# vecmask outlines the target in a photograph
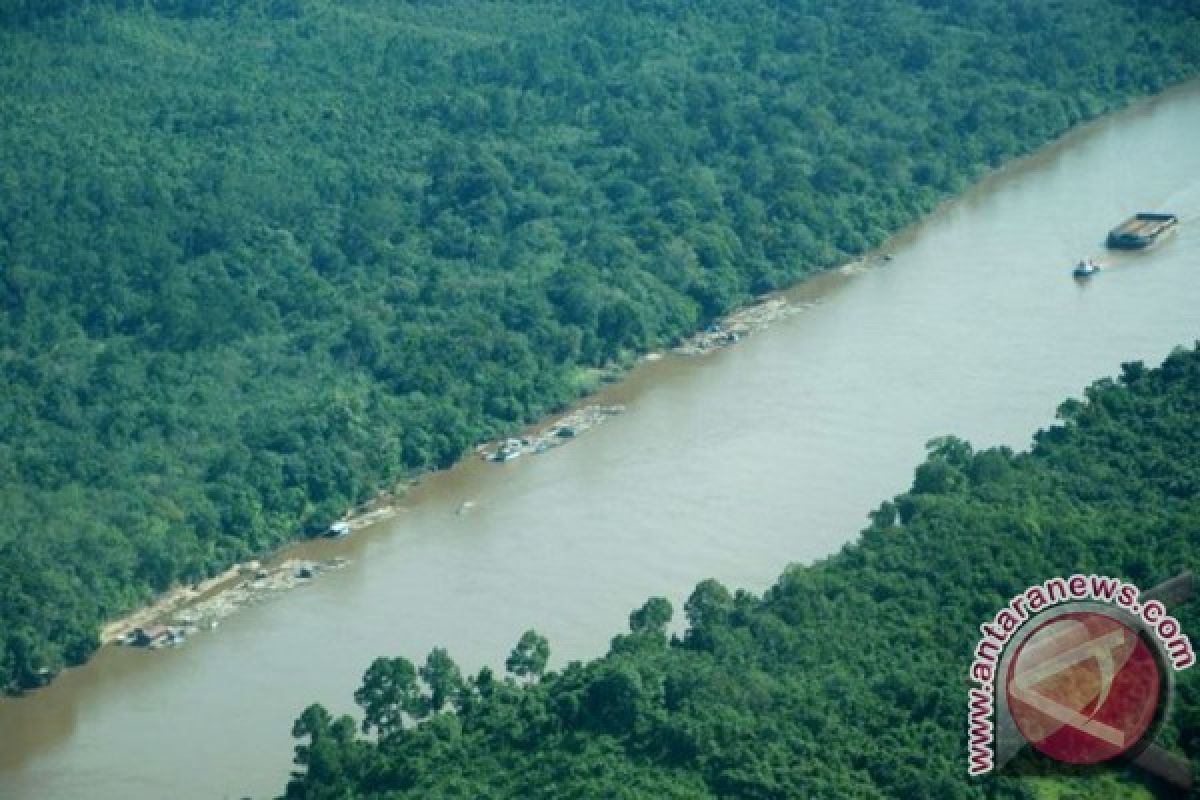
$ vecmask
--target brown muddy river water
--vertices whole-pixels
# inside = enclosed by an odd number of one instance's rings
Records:
[[[789,562],[812,562],[855,538],[869,510],[907,486],[928,438],[953,432],[980,446],[1001,443],[1024,448],[1033,430],[1051,422],[1057,402],[1133,358],[1157,363],[1172,347],[1200,338],[1200,85],[1196,82],[1082,130],[1001,172],[886,246],[895,259],[826,275],[790,293],[794,299],[821,302],[726,350],[695,358],[671,357],[644,365],[599,400],[629,409],[556,451],[499,465],[470,461],[423,482],[395,519],[342,540],[298,547],[307,557],[347,556],[350,566],[242,611],[175,650],[104,649],[93,662],[24,699],[0,701],[0,797],[9,800],[263,797],[282,790],[291,760],[290,724],[308,702],[319,701],[336,711],[352,711],[351,694],[372,658],[386,653],[421,660],[434,645],[445,645],[466,671],[502,663],[522,631],[533,626],[551,640],[555,663],[600,655],[632,610],[653,594],[667,594],[679,609],[694,583],[712,575],[730,586],[763,591]],[[1104,254],[1103,235],[1129,212],[1161,208],[1181,215],[1179,231],[1150,253]],[[1071,279],[1070,266],[1085,256],[1103,257],[1108,267],[1086,284]]]

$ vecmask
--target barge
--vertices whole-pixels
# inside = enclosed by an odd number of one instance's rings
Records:
[[[1178,218],[1175,214],[1151,212],[1139,212],[1110,231],[1107,238],[1107,246],[1112,249],[1144,249],[1153,244],[1177,224]]]

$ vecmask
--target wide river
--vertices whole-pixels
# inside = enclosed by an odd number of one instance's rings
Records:
[[[0,798],[15,800],[269,797],[282,789],[290,766],[290,724],[306,704],[318,700],[336,711],[352,711],[352,692],[370,660],[383,653],[421,660],[434,645],[445,645],[466,670],[501,664],[523,630],[533,627],[549,637],[556,662],[600,655],[633,609],[653,594],[667,595],[679,609],[694,583],[708,577],[759,592],[789,563],[820,559],[855,538],[869,510],[906,487],[928,439],[951,431],[979,445],[1026,446],[1034,429],[1052,422],[1057,402],[1132,359],[1157,363],[1174,347],[1200,336],[1200,83],[1193,83],[1094,124],[1000,172],[887,245],[895,259],[830,273],[791,291],[792,298],[821,302],[726,350],[698,358],[671,357],[644,365],[600,397],[630,409],[562,448],[500,466],[472,460],[423,482],[397,518],[342,541],[305,545],[295,551],[317,557],[347,555],[351,566],[243,611],[174,651],[105,648],[92,662],[28,697],[0,702]],[[1168,209],[1183,217],[1179,231],[1151,252],[1108,256],[1101,245],[1107,229],[1137,209]],[[1108,267],[1088,283],[1075,282],[1068,269],[1080,257],[1103,255]],[[455,513],[466,500],[476,505],[467,515]]]

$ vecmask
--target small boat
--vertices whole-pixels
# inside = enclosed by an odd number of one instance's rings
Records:
[[[341,538],[349,535],[351,530],[349,524],[345,522],[336,522],[331,525],[326,533],[327,538]]]
[[[181,628],[158,624],[136,628],[125,637],[125,644],[153,649],[158,649],[168,646],[182,644],[186,637],[185,632]]]
[[[1090,277],[1101,270],[1101,265],[1090,258],[1078,262],[1072,273],[1075,278],[1083,278]]]
[[[500,462],[507,462],[518,458],[522,453],[522,444],[520,440],[514,439],[508,439],[501,445],[492,458],[493,461]]]

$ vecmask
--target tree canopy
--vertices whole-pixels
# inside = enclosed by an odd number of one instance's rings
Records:
[[[603,367],[673,341],[740,302],[861,253],[994,166],[1031,150],[1079,123],[1195,74],[1200,66],[1200,16],[1195,2],[939,2],[935,0],[834,0],[822,3],[503,0],[0,0],[0,516],[0,688],[34,687],[95,649],[99,625],[176,583],[196,581],[302,534],[320,531],[348,508],[423,470],[450,465],[472,446],[572,402]]]

